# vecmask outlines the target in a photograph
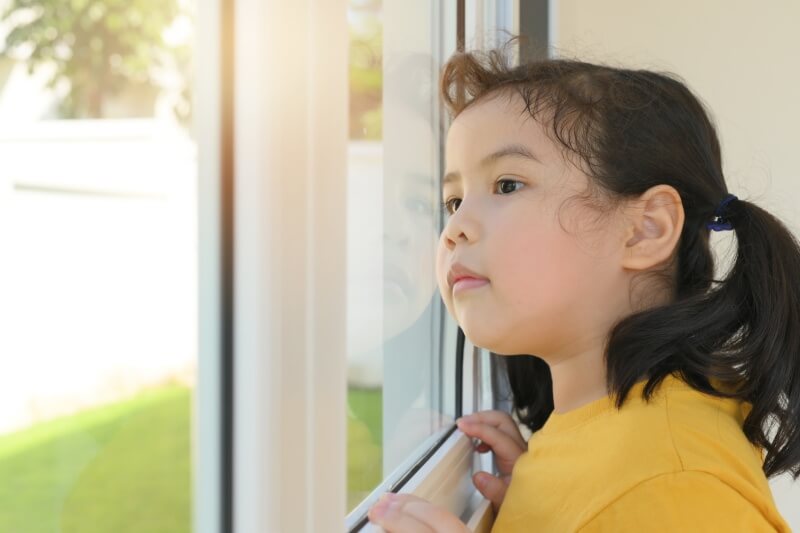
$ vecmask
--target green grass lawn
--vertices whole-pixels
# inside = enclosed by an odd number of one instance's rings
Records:
[[[151,532],[178,533],[190,531],[190,389],[176,386],[145,393],[136,398],[38,425],[18,433],[0,437],[0,531],[11,533],[66,533]]]
[[[144,393],[133,399],[40,424],[18,433],[0,436],[0,533],[140,533],[179,533],[191,531],[191,389],[174,386]],[[376,486],[382,477],[381,390],[349,389],[348,400],[352,416],[348,418],[348,512]]]
[[[347,458],[347,512],[354,508],[382,481],[382,389],[362,389],[348,388],[348,400],[349,410],[355,416],[348,416]]]

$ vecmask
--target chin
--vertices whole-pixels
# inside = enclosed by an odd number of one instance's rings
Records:
[[[475,346],[501,356],[512,356],[528,354],[524,347],[518,343],[509,343],[508,335],[503,335],[499,336],[494,333],[489,335],[484,331],[484,335],[476,334],[470,335],[470,331],[465,328],[461,328],[464,329],[465,337]]]
[[[477,332],[462,326],[466,338],[475,346],[482,349],[493,352],[499,355],[512,355],[514,352],[508,352],[508,347],[503,345],[502,340],[495,335],[487,335],[486,332]]]
[[[485,346],[478,346],[497,355],[502,356],[513,356],[520,355],[520,352],[515,350],[511,350],[506,347],[502,346],[497,346],[493,347],[489,346],[483,347]]]

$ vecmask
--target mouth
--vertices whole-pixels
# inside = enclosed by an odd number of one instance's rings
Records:
[[[489,281],[484,278],[480,278],[468,277],[464,276],[456,279],[452,286],[453,293],[462,292],[467,290],[474,289],[488,285]]]
[[[451,289],[455,289],[456,284],[459,284],[464,287],[485,285],[489,280],[483,276],[475,272],[458,262],[454,262],[451,266],[447,274],[447,282]]]

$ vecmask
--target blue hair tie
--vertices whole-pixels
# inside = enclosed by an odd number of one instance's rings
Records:
[[[720,203],[714,214],[714,220],[706,224],[707,228],[714,231],[719,231],[732,230],[733,228],[732,223],[727,219],[726,207],[734,200],[739,200],[734,194],[728,194]]]

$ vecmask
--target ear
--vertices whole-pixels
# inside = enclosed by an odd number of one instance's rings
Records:
[[[645,270],[669,259],[676,247],[683,229],[685,215],[680,196],[676,189],[668,185],[661,184],[650,188],[636,199],[630,202],[625,211],[627,215],[624,233],[622,266],[627,269],[636,270]]]

